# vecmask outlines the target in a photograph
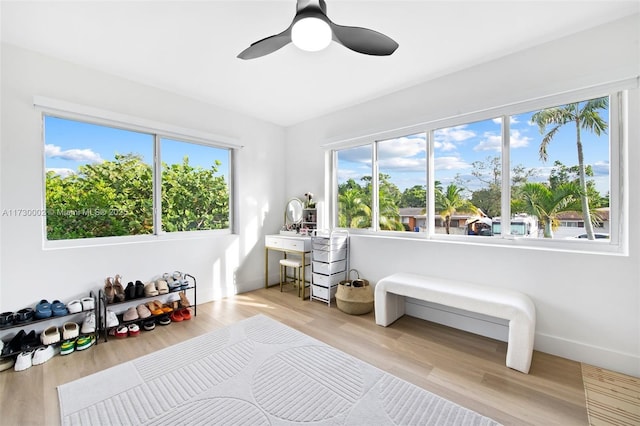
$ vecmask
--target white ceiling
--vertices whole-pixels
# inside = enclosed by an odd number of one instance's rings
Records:
[[[349,106],[464,68],[639,12],[640,1],[538,1],[511,0],[507,1],[432,1],[366,1],[326,0],[328,15],[337,24],[367,27],[382,32],[397,41],[401,47],[390,57],[374,57],[355,53],[335,43],[320,53],[307,53],[289,45],[273,54],[249,61],[237,60],[236,55],[253,42],[284,30],[295,14],[296,0],[265,1],[106,1],[85,0],[62,2],[2,1],[0,8],[3,41],[236,111],[283,126],[287,126]]]

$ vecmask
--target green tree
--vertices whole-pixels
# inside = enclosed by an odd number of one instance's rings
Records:
[[[553,238],[553,232],[557,227],[559,223],[557,217],[559,213],[569,211],[574,211],[576,206],[576,202],[579,202],[582,192],[579,184],[572,182],[567,182],[552,188],[542,183],[525,183],[521,189],[522,200],[522,210],[513,213],[520,213],[524,212],[537,217],[543,227],[544,233],[544,238]]]
[[[545,109],[537,112],[532,116],[532,121],[538,125],[540,133],[544,135],[539,148],[539,156],[542,161],[547,161],[548,157],[547,149],[552,140],[561,128],[568,124],[575,124],[579,182],[581,192],[581,209],[588,239],[595,239],[590,213],[589,200],[587,188],[583,149],[581,134],[582,130],[590,131],[598,136],[606,132],[608,125],[598,112],[608,108],[608,97],[603,97],[580,103],[573,103],[557,107]],[[547,131],[548,125],[552,128]]]
[[[401,197],[399,206],[400,208],[411,207],[420,207],[424,208],[426,204],[426,198],[427,194],[425,185],[415,185],[410,188],[406,188],[403,192]]]
[[[339,227],[352,228],[367,228],[371,226],[371,208],[363,199],[363,191],[356,188],[351,187],[338,194],[338,217]]]
[[[461,188],[454,184],[449,184],[445,191],[436,190],[436,209],[445,222],[446,233],[450,235],[451,216],[458,211],[466,212],[477,213],[477,208],[468,200],[462,197],[463,188]]]

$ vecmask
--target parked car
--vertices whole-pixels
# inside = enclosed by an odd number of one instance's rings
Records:
[[[610,238],[609,234],[603,233],[594,233],[595,239],[608,239]],[[574,237],[573,238],[583,239],[587,239],[587,234],[585,233],[583,234],[581,234]]]

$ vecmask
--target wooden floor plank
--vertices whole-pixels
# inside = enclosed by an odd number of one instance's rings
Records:
[[[55,425],[60,421],[56,386],[127,361],[260,313],[267,315],[302,332],[414,384],[507,425],[587,425],[588,421],[580,364],[551,355],[535,352],[530,375],[523,374],[505,367],[506,343],[407,316],[401,318],[389,327],[381,327],[375,324],[373,313],[360,316],[351,316],[317,301],[301,301],[292,291],[281,292],[276,287],[254,291],[198,306],[198,315],[194,319],[142,333],[139,337],[117,340],[113,339],[81,353],[55,357],[44,365],[36,366],[22,372],[7,371],[0,373],[0,402],[3,426],[22,425]]]

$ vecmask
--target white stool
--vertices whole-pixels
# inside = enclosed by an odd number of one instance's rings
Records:
[[[302,288],[304,292],[304,289],[302,281],[301,272],[302,264],[301,260],[289,259],[280,259],[280,290],[282,293],[282,288],[284,283],[286,283],[287,275],[287,267],[293,268],[293,282],[298,288],[298,295],[300,298],[300,289]]]

